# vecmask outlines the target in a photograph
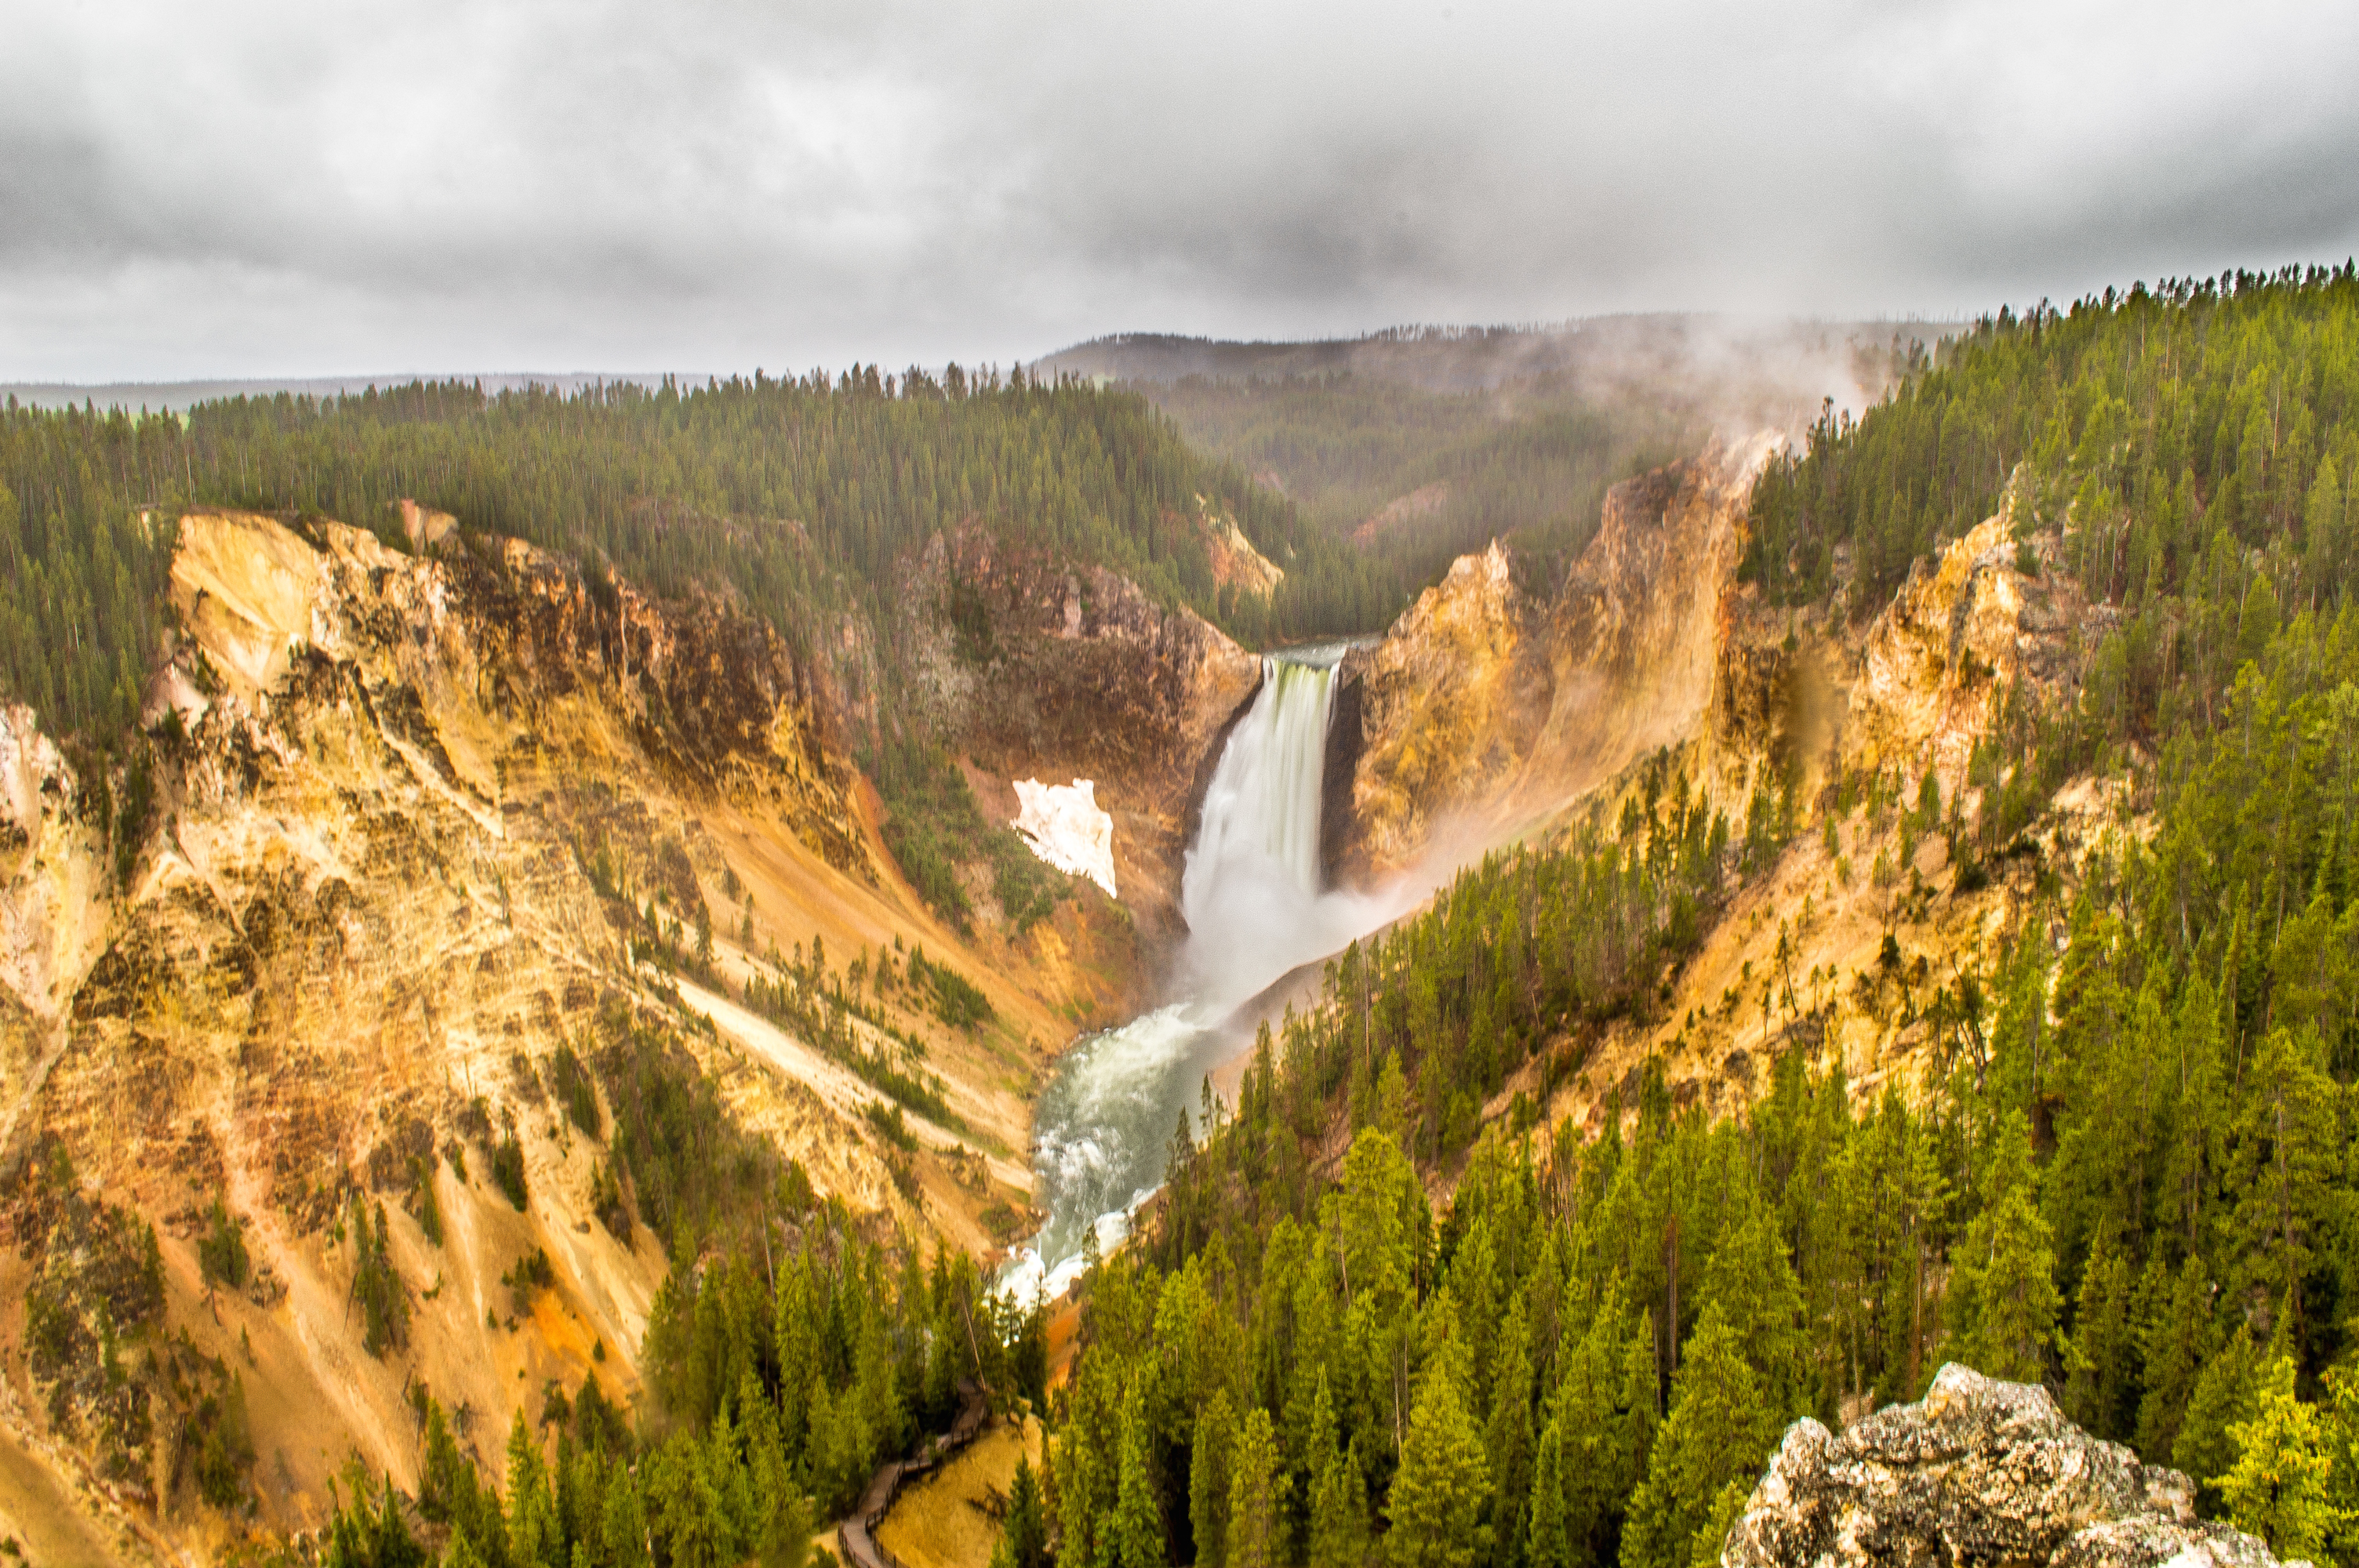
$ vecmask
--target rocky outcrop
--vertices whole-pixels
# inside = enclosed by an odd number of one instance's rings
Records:
[[[594,702],[621,728],[579,762],[596,763],[635,751],[690,794],[755,795],[782,808],[805,843],[837,866],[872,879],[876,870],[847,802],[853,774],[838,752],[810,672],[767,623],[709,600],[658,604],[627,583],[592,576],[517,540],[478,536],[420,558],[387,550],[371,535],[328,522],[308,527],[309,538],[266,516],[198,513],[184,518],[169,588],[189,645],[160,679],[155,711],[170,703],[192,728],[225,700],[232,713],[267,719],[283,683],[304,694],[324,671],[343,671],[393,695],[384,729],[395,746],[435,746],[485,806],[503,792],[486,774],[515,763],[497,751],[517,745],[529,756],[568,707]],[[477,709],[489,727],[434,723],[430,741],[403,716],[412,708],[438,715]]]
[[[1849,672],[1850,710],[1844,746],[1847,763],[1866,769],[1898,766],[1913,775],[1930,765],[1939,771],[1946,793],[1962,784],[1973,749],[1993,721],[1993,697],[2022,679],[2053,689],[2082,666],[2086,653],[2120,618],[2114,607],[2089,604],[2075,580],[2040,568],[2038,546],[2020,552],[2016,540],[2018,495],[2010,488],[1998,512],[1935,556],[1920,559],[1893,600],[1874,621]]]
[[[1124,903],[1153,925],[1176,920],[1177,880],[1191,815],[1226,728],[1257,689],[1261,662],[1185,606],[1162,605],[1121,575],[1009,547],[978,530],[933,539],[911,576],[903,619],[920,693],[937,726],[985,773],[1000,779],[1093,780],[1097,805],[1114,819],[1114,859]]]
[[[39,730],[34,711],[21,706],[0,707],[0,988],[36,1018],[56,1019],[104,945],[109,889],[103,856],[109,825],[60,750]],[[11,1064],[0,1063],[0,1085],[7,1085]]]
[[[1804,827],[1764,872],[1748,877],[1651,1014],[1606,1030],[1588,1063],[1589,1082],[1558,1108],[1596,1126],[1610,1090],[1651,1059],[1659,1060],[1676,1098],[1726,1115],[1740,1109],[1771,1080],[1756,1066],[1799,1045],[1842,1065],[1854,1096],[1934,1091],[1950,1070],[1948,1040],[1918,1002],[1998,951],[2040,881],[2106,841],[2147,830],[2119,785],[2074,780],[2029,820],[1995,838],[1930,831],[1908,812],[1930,773],[1944,810],[1973,825],[1999,798],[1971,776],[1973,757],[2018,695],[2029,713],[2075,711],[2082,677],[2123,612],[2088,600],[2075,575],[2053,568],[2059,538],[2035,527],[2013,488],[1990,517],[1920,558],[1872,616],[1848,588],[1826,606],[1772,606],[1754,585],[1728,581],[1720,596],[1710,643],[1709,711],[1668,761],[1739,825],[1765,780],[1786,784]],[[1760,1000],[1771,971],[1804,978],[1773,995],[1774,1008],[1729,1006],[1733,995]],[[1885,964],[1887,938],[1909,968],[1904,986]]]
[[[1734,448],[1716,444],[1700,457],[1625,482],[1609,492],[1598,535],[1576,563],[1550,613],[1550,654],[1555,697],[1528,789],[1547,805],[1619,773],[1638,756],[1696,733],[1712,698],[1723,604],[1735,570],[1753,480],[1777,442],[1766,436]]]
[[[1374,645],[1345,659],[1338,713],[1357,713],[1358,730],[1338,745],[1355,757],[1349,823],[1332,845],[1330,874],[1345,882],[1374,881],[1409,867],[1439,842],[1463,836],[1476,849],[1546,816],[1653,749],[1697,732],[1714,689],[1720,603],[1734,567],[1745,503],[1766,443],[1737,450],[1720,448],[1613,487],[1597,532],[1553,597],[1537,599],[1521,589],[1501,547],[1462,558]]]
[[[1838,1436],[1808,1418],[1791,1427],[1728,1539],[1722,1561],[1729,1568],[1830,1568],[1883,1563],[1979,1563],[2067,1568],[2145,1568],[2168,1563],[2191,1568],[2273,1568],[2276,1561],[2259,1540],[2195,1516],[2191,1483],[2177,1471],[2142,1465],[2130,1450],[2089,1436],[2063,1418],[2045,1389],[1991,1380],[1962,1365],[1943,1367],[1920,1403],[1891,1407]]]
[[[1233,515],[1215,508],[1211,501],[1201,495],[1197,497],[1200,523],[1205,543],[1208,562],[1215,586],[1240,594],[1268,598],[1284,579],[1285,571],[1260,553]]]
[[[1378,643],[1348,654],[1340,675],[1339,710],[1358,719],[1358,733],[1333,742],[1356,752],[1347,816],[1330,877],[1343,883],[1371,881],[1408,867],[1423,852],[1441,820],[1455,814],[1497,810],[1541,738],[1554,694],[1544,611],[1516,586],[1506,553],[1495,542],[1484,553],[1460,557],[1440,584],[1425,591]]]

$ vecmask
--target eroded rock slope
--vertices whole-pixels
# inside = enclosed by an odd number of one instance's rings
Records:
[[[1227,727],[1247,705],[1260,680],[1262,662],[1186,607],[1163,605],[1118,574],[1007,547],[978,532],[936,536],[911,578],[902,631],[915,644],[919,693],[936,723],[985,775],[987,791],[1006,791],[1009,781],[1036,777],[1048,785],[1093,779],[1097,805],[1114,819],[1114,858],[1124,903],[1163,940],[1177,935],[1177,871],[1194,825],[1190,816]],[[1014,815],[1016,802],[1011,792],[984,795],[1004,818]]]
[[[875,1224],[984,1252],[1024,1221],[1029,1096],[1075,1005],[1008,945],[943,930],[897,880],[821,674],[767,626],[720,601],[662,602],[511,540],[418,528],[416,556],[330,522],[202,513],[185,519],[170,582],[179,631],[149,703],[154,762],[140,784],[117,762],[68,757],[18,708],[0,722],[0,1450],[12,1477],[0,1513],[38,1544],[95,1531],[123,1558],[218,1555],[242,1530],[312,1528],[348,1454],[414,1487],[419,1390],[457,1413],[470,1446],[491,1456],[511,1415],[591,1378],[627,1403],[652,1297],[669,1267],[652,1196],[618,1176],[613,1049],[671,1052],[718,1084],[719,1108]],[[870,1121],[888,1100],[842,1049],[742,1004],[736,992],[823,948],[830,967],[921,946],[981,988],[991,1020],[952,1027],[907,987],[869,1003],[897,1038],[854,1020],[849,1037],[937,1083],[942,1114],[909,1113],[907,1152]],[[249,1516],[201,1505],[192,1467],[234,1384],[253,1438]],[[229,1229],[246,1260],[226,1281],[201,1250]],[[118,1325],[143,1347],[109,1360],[97,1346]],[[537,1253],[550,1264],[539,1284],[517,1270]]]
[[[2067,711],[2115,613],[2056,569],[2058,528],[2024,514],[2011,487],[1996,514],[1919,562],[1893,600],[1854,618],[1843,602],[1796,611],[1769,606],[1738,577],[1752,476],[1772,446],[1767,438],[1641,475],[1609,492],[1599,532],[1554,591],[1541,595],[1498,548],[1462,558],[1386,635],[1344,661],[1330,753],[1325,853],[1331,878],[1361,886],[1447,869],[1511,841],[1547,842],[1587,825],[1610,837],[1632,796],[1690,789],[1723,813],[1739,842],[1757,825],[1778,851],[1748,868],[1732,900],[1655,1003],[1566,1048],[1582,1065],[1555,1092],[1548,1112],[1593,1125],[1618,1102],[1626,1115],[1647,1062],[1658,1059],[1678,1101],[1734,1110],[1767,1083],[1764,1065],[1796,1046],[1843,1065],[1855,1092],[1916,1091],[1971,1044],[1942,1026],[1940,997],[2015,931],[2035,877],[2071,870],[2107,839],[2145,830],[2117,784],[2072,780],[1981,859],[1953,864],[1951,846],[1978,840],[2000,801],[1974,761],[2019,693],[2025,712]],[[1493,1113],[1530,1082],[1505,1087]]]
[[[1599,531],[1552,597],[1538,599],[1519,586],[1500,547],[1458,560],[1442,584],[1424,593],[1380,642],[1346,657],[1338,697],[1340,720],[1331,768],[1349,769],[1348,816],[1328,843],[1331,874],[1361,884],[1402,872],[1434,852],[1462,854],[1528,828],[1625,769],[1635,759],[1695,733],[1715,693],[1721,603],[1735,563],[1751,481],[1767,443],[1720,449],[1616,486],[1608,493]]]

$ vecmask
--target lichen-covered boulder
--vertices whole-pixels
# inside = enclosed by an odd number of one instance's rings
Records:
[[[1857,1563],[2052,1565],[2056,1568],[2274,1568],[2276,1561],[2260,1541],[2227,1527],[2196,1519],[2191,1483],[2177,1471],[2143,1465],[2127,1448],[2090,1436],[2064,1418],[2044,1388],[1996,1381],[1953,1363],[1942,1368],[1919,1404],[1890,1407],[1838,1436],[1808,1418],[1791,1427],[1730,1535],[1722,1562],[1730,1568],[1810,1568]]]

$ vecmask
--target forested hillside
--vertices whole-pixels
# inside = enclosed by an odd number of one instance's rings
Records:
[[[1298,503],[1307,530],[1348,539],[1362,557],[1385,565],[1387,578],[1419,588],[1437,579],[1453,558],[1503,538],[1535,569],[1570,557],[1594,533],[1604,492],[1614,482],[1692,450],[1705,439],[1706,427],[1693,417],[1646,402],[1584,398],[1564,379],[1482,391],[1441,392],[1341,373],[1323,377],[1234,381],[1196,378],[1143,388],[1196,446],[1277,483]]]
[[[1388,566],[1413,589],[1436,580],[1453,557],[1506,540],[1528,582],[1544,583],[1591,539],[1609,485],[1698,450],[1715,434],[1735,442],[1764,429],[1801,432],[1828,398],[1852,407],[1880,395],[1951,329],[1926,322],[1815,323],[1666,315],[1612,317],[1530,329],[1402,329],[1355,340],[1302,343],[1235,343],[1147,337],[1105,339],[1053,355],[1045,365],[1118,378],[1169,413],[1190,442],[1281,489],[1299,505],[1308,527],[1348,537],[1357,552]]]
[[[1232,1114],[1197,1148],[1184,1127],[1153,1238],[1097,1269],[1039,1523],[1011,1526],[1010,1556],[1046,1538],[1060,1563],[1708,1563],[1786,1422],[1918,1396],[1944,1359],[2050,1385],[2077,1422],[2195,1476],[2203,1500],[2293,1555],[2359,1561],[2359,931],[2353,816],[2359,788],[2359,636],[2349,482],[2359,448],[2359,286],[2349,268],[2145,289],[1985,323],[1858,422],[1826,424],[1757,491],[1748,575],[1815,636],[1872,613],[1930,546],[1994,513],[2013,475],[2023,565],[2077,573],[2104,622],[2081,687],[2001,692],[1962,789],[1905,774],[1760,782],[1738,826],[1655,765],[1621,812],[1572,842],[1487,862],[1415,918],[1332,967],[1322,1005],[1257,1051]],[[1651,1072],[1610,1092],[1602,1130],[1545,1126],[1538,1108],[1613,1019],[1647,1013],[1731,893],[1809,835],[1849,835],[1893,822],[1951,840],[1948,897],[2005,875],[2021,893],[2005,936],[1933,980],[1890,946],[1878,975],[1945,1065],[1908,1094],[1852,1095],[1841,1063],[1816,1058],[1807,1003],[1746,1112],[1714,1122]],[[2035,832],[2064,784],[2093,775],[2120,792],[2129,832],[2051,861]],[[1477,1108],[1532,1059],[1504,1119],[1477,1134]]]
[[[0,694],[30,703],[54,732],[116,733],[132,718],[157,639],[159,593],[179,508],[205,503],[321,514],[371,528],[403,547],[395,503],[404,497],[455,515],[465,527],[517,536],[614,569],[668,597],[701,586],[735,594],[797,640],[890,599],[897,563],[938,531],[973,523],[1020,546],[1113,568],[1158,596],[1224,622],[1249,643],[1379,628],[1398,607],[1402,584],[1386,566],[1359,558],[1234,469],[1196,456],[1142,399],[1127,394],[967,375],[882,377],[871,367],[828,379],[734,381],[695,388],[615,385],[563,395],[527,390],[487,397],[473,384],[435,384],[322,400],[284,395],[197,405],[186,417],[10,408],[0,420]],[[1200,516],[1205,505],[1229,515],[1287,576],[1269,600],[1218,594]]]
[[[2245,554],[2281,607],[2332,608],[2354,565],[2347,505],[2349,472],[2359,459],[2359,359],[2347,266],[2341,273],[2174,284],[2016,317],[2008,312],[1947,344],[1866,420],[1822,424],[1803,453],[1772,468],[1758,484],[1747,572],[1777,604],[1810,604],[1842,589],[1853,615],[1870,615],[1938,536],[1954,537],[1993,513],[2016,465],[2027,461],[2039,517],[2071,526],[2071,567],[2103,600],[2146,616],[2165,600],[2239,592],[2253,572],[2209,576],[2213,544]]]

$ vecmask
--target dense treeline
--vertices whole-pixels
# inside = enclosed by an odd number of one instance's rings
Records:
[[[1455,557],[1503,538],[1536,565],[1576,552],[1596,530],[1604,492],[1615,481],[1682,455],[1701,440],[1700,426],[1670,411],[1637,402],[1600,403],[1581,396],[1559,379],[1518,382],[1502,389],[1445,394],[1367,377],[1340,374],[1256,380],[1188,379],[1142,388],[1194,444],[1252,472],[1277,476],[1312,530],[1347,537],[1399,501],[1398,514],[1375,523],[1354,546],[1411,590],[1437,579]]]
[[[2350,591],[2347,415],[2359,295],[2348,269],[2115,297],[1987,326],[1857,425],[1826,427],[1758,503],[1753,572],[1777,599],[1879,604],[1919,551],[1986,516],[2024,459],[2019,569],[2070,571],[2094,607],[2084,687],[2001,693],[1962,790],[1905,775],[1837,776],[1812,800],[1758,789],[1744,833],[1698,824],[1676,779],[1647,778],[1611,836],[1493,861],[1331,973],[1321,1006],[1257,1048],[1233,1113],[1198,1147],[1182,1126],[1158,1222],[1143,1245],[1096,1267],[1036,1532],[1059,1563],[1709,1563],[1786,1422],[1917,1397],[1945,1359],[2051,1386],[2075,1421],[2196,1477],[2202,1505],[2265,1535],[2282,1555],[2359,1562],[2359,611]],[[1649,1070],[1607,1090],[1603,1126],[1538,1136],[1522,1103],[1479,1134],[1473,1114],[1534,1052],[1539,1089],[1579,1066],[1591,1024],[1652,1010],[1726,886],[1804,831],[1898,865],[1917,836],[1947,833],[1956,876],[1894,900],[1919,911],[2028,858],[2010,939],[1937,977],[1895,938],[1861,975],[1756,978],[1774,1055],[1750,1110],[1715,1123]],[[1859,1097],[1819,1044],[1840,1007],[1867,1008],[1929,1047],[1917,1092]],[[2035,833],[2061,783],[2093,772],[2115,793],[2126,832],[2074,862],[2053,862]]]
[[[117,731],[135,719],[156,645],[174,530],[135,503],[143,486],[130,476],[162,463],[166,454],[165,422],[75,412],[43,416],[12,409],[0,418],[0,698],[27,703],[53,734]]]
[[[467,527],[516,535],[614,569],[665,597],[702,585],[725,588],[793,635],[808,638],[844,607],[883,603],[897,563],[938,531],[973,522],[1016,542],[1111,566],[1163,598],[1222,615],[1199,511],[1218,508],[1289,574],[1270,602],[1226,603],[1256,640],[1335,633],[1381,625],[1398,605],[1398,588],[1231,467],[1200,459],[1141,397],[1082,385],[911,371],[897,379],[866,366],[835,377],[734,379],[697,388],[616,384],[564,395],[532,389],[487,397],[469,384],[423,384],[327,399],[283,395],[197,405],[186,417],[11,407],[0,416],[0,691],[37,706],[52,730],[118,731],[132,717],[154,646],[177,510],[204,503],[324,514],[402,540],[393,505],[403,497],[453,514]]]
[[[2002,312],[1914,366],[1898,393],[1859,420],[1822,419],[1802,453],[1771,464],[1756,487],[1745,574],[1780,605],[1816,602],[1843,585],[1853,616],[1875,614],[1919,555],[1992,515],[2017,464],[2027,464],[2024,527],[2066,522],[2078,536],[2070,564],[2102,599],[2132,604],[2172,592],[2202,571],[2216,539],[2266,555],[2275,593],[2325,603],[2359,560],[2351,535],[2350,479],[2359,446],[2359,280],[2345,267],[2226,276],[2080,301],[2069,311]]]

